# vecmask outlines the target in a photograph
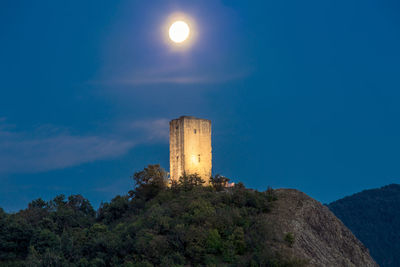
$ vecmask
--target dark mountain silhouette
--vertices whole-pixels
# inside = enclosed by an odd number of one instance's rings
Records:
[[[393,184],[377,189],[366,190],[356,194],[344,198],[331,203],[328,206],[331,210],[355,235],[369,249],[372,256],[380,266],[387,267],[396,267],[400,266],[400,185],[396,184]]]

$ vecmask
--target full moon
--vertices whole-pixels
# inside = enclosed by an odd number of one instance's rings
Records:
[[[183,21],[176,21],[170,26],[169,31],[169,36],[172,41],[176,43],[181,43],[185,41],[189,37],[190,33],[190,29],[187,23]]]

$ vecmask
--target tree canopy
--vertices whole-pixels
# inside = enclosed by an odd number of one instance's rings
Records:
[[[167,172],[158,165],[151,165],[133,175],[135,187],[125,195],[117,196],[108,203],[102,203],[97,213],[86,198],[79,195],[73,195],[67,198],[63,195],[56,196],[53,200],[47,201],[40,199],[32,201],[27,208],[14,214],[7,214],[0,208],[0,265],[9,266],[302,266],[302,262],[294,259],[289,255],[279,255],[270,248],[272,231],[265,222],[265,214],[269,212],[274,200],[272,188],[264,192],[247,189],[241,183],[229,188],[223,187],[230,179],[220,176],[214,177],[210,186],[204,186],[204,181],[197,175],[184,175],[175,183],[168,187]]]
[[[378,189],[365,190],[359,193],[344,198],[331,203],[328,206],[335,215],[342,220],[345,225],[355,234],[360,241],[369,248],[371,255],[377,262],[380,266],[387,267],[395,267],[400,266],[400,233],[400,185],[396,184],[391,184]]]

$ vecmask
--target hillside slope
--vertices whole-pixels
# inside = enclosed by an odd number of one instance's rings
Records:
[[[268,219],[276,226],[277,235],[284,233],[293,233],[294,238],[294,242],[288,253],[292,253],[298,257],[308,259],[310,266],[378,266],[369,255],[368,251],[360,241],[344,226],[342,222],[335,217],[329,209],[300,191],[288,189],[279,189],[275,190],[277,199],[271,212]]]
[[[102,206],[96,219],[88,202],[79,196],[72,196],[65,200],[61,195],[48,203],[38,200],[31,203],[29,208],[13,215],[0,214],[0,264],[15,266],[157,266],[205,265],[210,266],[251,266],[260,264],[264,266],[377,266],[369,255],[367,250],[339,220],[324,206],[315,200],[296,190],[283,189],[260,192],[242,188],[233,188],[226,191],[217,192],[210,188],[198,187],[188,191],[174,192],[170,190],[159,192],[156,197],[145,202],[135,202],[125,197],[117,196],[113,201]]]
[[[395,267],[400,266],[400,208],[400,185],[396,184],[392,184],[378,189],[366,190],[348,197],[332,202],[328,206],[337,217],[341,219],[344,224],[368,247],[373,258],[378,262],[380,266],[387,267]]]
[[[0,209],[0,266],[209,266],[269,266],[277,267],[326,266],[377,266],[369,255],[367,250],[339,220],[322,204],[298,191],[286,189],[259,191],[247,189],[240,183],[226,189],[227,178],[219,176],[213,177],[211,186],[201,186],[205,182],[195,175],[184,176],[177,182],[168,187],[166,181],[167,176],[165,171],[157,165],[151,165],[133,176],[137,186],[125,196],[117,196],[109,203],[103,203],[97,212],[93,209],[88,200],[79,195],[74,195],[67,198],[61,195],[47,202],[40,199],[32,201],[26,209],[14,214],[7,214]]]

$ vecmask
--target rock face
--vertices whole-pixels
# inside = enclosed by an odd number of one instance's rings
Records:
[[[270,221],[274,226],[275,231],[274,235],[277,237],[284,235],[283,239],[288,241],[291,245],[287,246],[279,246],[279,242],[270,245],[276,246],[276,251],[284,251],[284,254],[299,258],[308,260],[309,266],[361,266],[365,267],[372,266],[378,266],[370,255],[368,250],[352,233],[328,208],[300,191],[291,189],[278,189],[274,190],[278,200],[274,202],[274,205],[270,214]],[[291,237],[295,237],[292,243]]]

